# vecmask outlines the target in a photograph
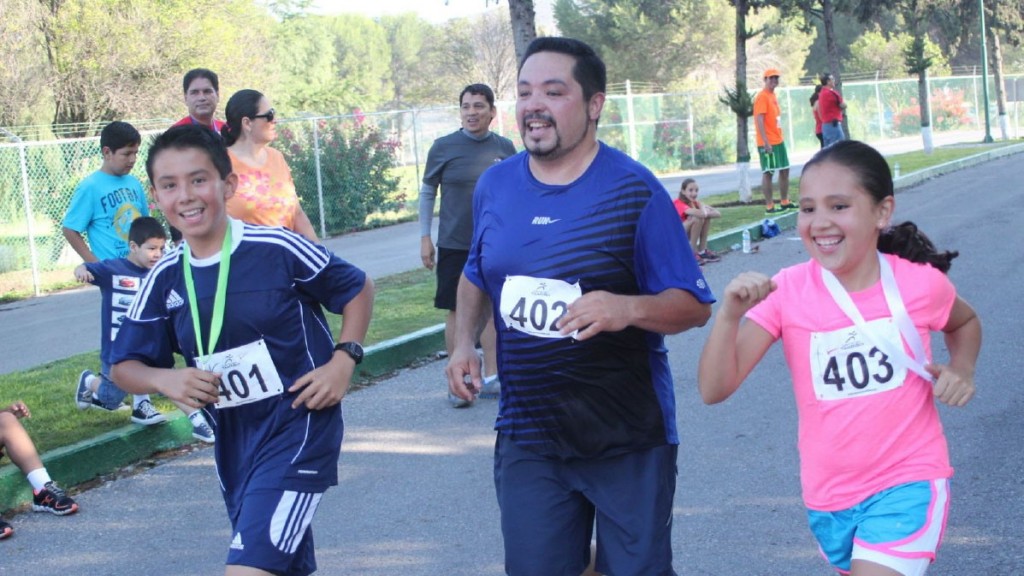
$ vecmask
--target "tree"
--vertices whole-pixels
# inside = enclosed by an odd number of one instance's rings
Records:
[[[998,121],[1003,140],[1009,138],[1009,124],[1006,109],[1006,96],[1004,88],[1003,61],[1003,48],[999,35],[1004,35],[1011,46],[1020,46],[1024,40],[1024,0],[1002,0],[995,2],[990,0],[985,7],[985,19],[989,41],[991,46],[991,62],[995,80]],[[966,44],[973,39],[980,48],[978,0],[961,0],[959,7],[959,20],[962,24],[961,36]]]
[[[41,39],[34,25],[39,19],[40,5],[35,0],[0,0],[0,14],[4,15],[4,25],[0,27],[0,46],[4,47],[0,54],[0,125],[11,126],[31,122],[33,104],[40,102],[45,92],[47,74],[44,55],[38,49]]]
[[[536,18],[533,0],[508,0],[511,29],[515,47],[516,63],[521,62],[528,46],[536,37]]]

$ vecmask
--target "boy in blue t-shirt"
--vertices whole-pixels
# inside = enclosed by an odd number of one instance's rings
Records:
[[[184,241],[160,261],[145,278],[112,346],[112,379],[131,393],[158,393],[209,413],[218,437],[215,447],[216,471],[232,529],[232,540],[224,542],[227,557],[225,575],[258,574],[304,576],[316,570],[311,522],[324,492],[338,482],[338,462],[344,426],[341,403],[350,386],[372,313],[373,283],[363,272],[324,248],[285,228],[250,225],[227,217],[226,202],[239,183],[223,142],[207,128],[189,125],[169,129],[151,143],[146,167],[153,197],[170,224],[182,232]],[[329,329],[323,309],[343,315],[338,345]],[[174,352],[183,355],[188,367],[174,368]]]
[[[94,284],[100,288],[102,300],[101,315],[101,371],[99,376],[87,369],[81,373],[76,389],[76,402],[80,410],[92,408],[114,411],[121,409],[126,393],[110,380],[110,358],[112,343],[116,337],[122,321],[137,293],[145,276],[163,255],[166,236],[164,228],[154,217],[140,217],[131,223],[129,234],[129,252],[127,257],[84,263],[75,268],[74,275],[79,282]],[[152,404],[148,394],[135,394],[133,398],[131,421],[138,424],[151,425],[165,422],[166,418]],[[189,417],[193,426],[193,437],[208,443],[215,442],[215,434],[200,410],[183,404],[177,404]]]
[[[85,262],[127,257],[128,253],[128,236],[130,225],[137,217],[149,215],[147,201],[140,181],[130,173],[134,166],[142,135],[131,125],[125,122],[114,121],[103,128],[100,138],[103,161],[101,168],[81,181],[75,190],[69,207],[62,223],[62,231],[69,244]]]

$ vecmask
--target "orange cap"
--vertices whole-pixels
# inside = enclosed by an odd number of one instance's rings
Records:
[[[763,74],[763,78],[769,78],[774,76],[777,77],[782,75],[779,70],[775,68],[767,68]]]

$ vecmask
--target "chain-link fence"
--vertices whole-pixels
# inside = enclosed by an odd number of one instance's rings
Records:
[[[279,120],[280,136],[274,145],[287,156],[302,204],[319,233],[324,237],[413,215],[426,154],[434,140],[459,126],[459,108],[448,107],[340,116],[306,116]],[[62,237],[60,224],[76,184],[101,164],[98,137],[29,142],[8,135],[8,141],[0,143],[0,294],[35,292],[57,280],[71,280],[70,268],[79,262]],[[609,95],[599,126],[601,140],[623,150],[657,172],[677,172],[704,166],[729,164],[735,160],[735,116],[719,101],[720,91],[661,94],[632,94],[627,83],[625,95]],[[843,89],[851,137],[871,142],[919,133],[916,79],[845,83]],[[931,79],[931,124],[934,132],[983,129],[981,81],[978,75]],[[817,148],[809,100],[813,86],[797,86],[778,89],[784,131],[791,154]],[[1021,136],[1020,100],[1024,100],[1024,77],[1007,78],[1010,138]],[[512,102],[500,102],[492,130],[519,143]],[[146,148],[144,142],[134,172],[143,182]],[[154,124],[148,120],[139,125],[150,129]]]

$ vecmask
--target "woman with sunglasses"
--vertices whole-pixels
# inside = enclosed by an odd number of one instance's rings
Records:
[[[267,146],[277,138],[275,112],[267,98],[257,90],[243,89],[232,95],[225,110],[226,122],[221,131],[231,159],[234,173],[238,175],[238,185],[233,196],[227,200],[227,210],[231,217],[253,224],[286,227],[317,243],[318,238],[311,222],[300,204],[290,170],[282,153]]]

